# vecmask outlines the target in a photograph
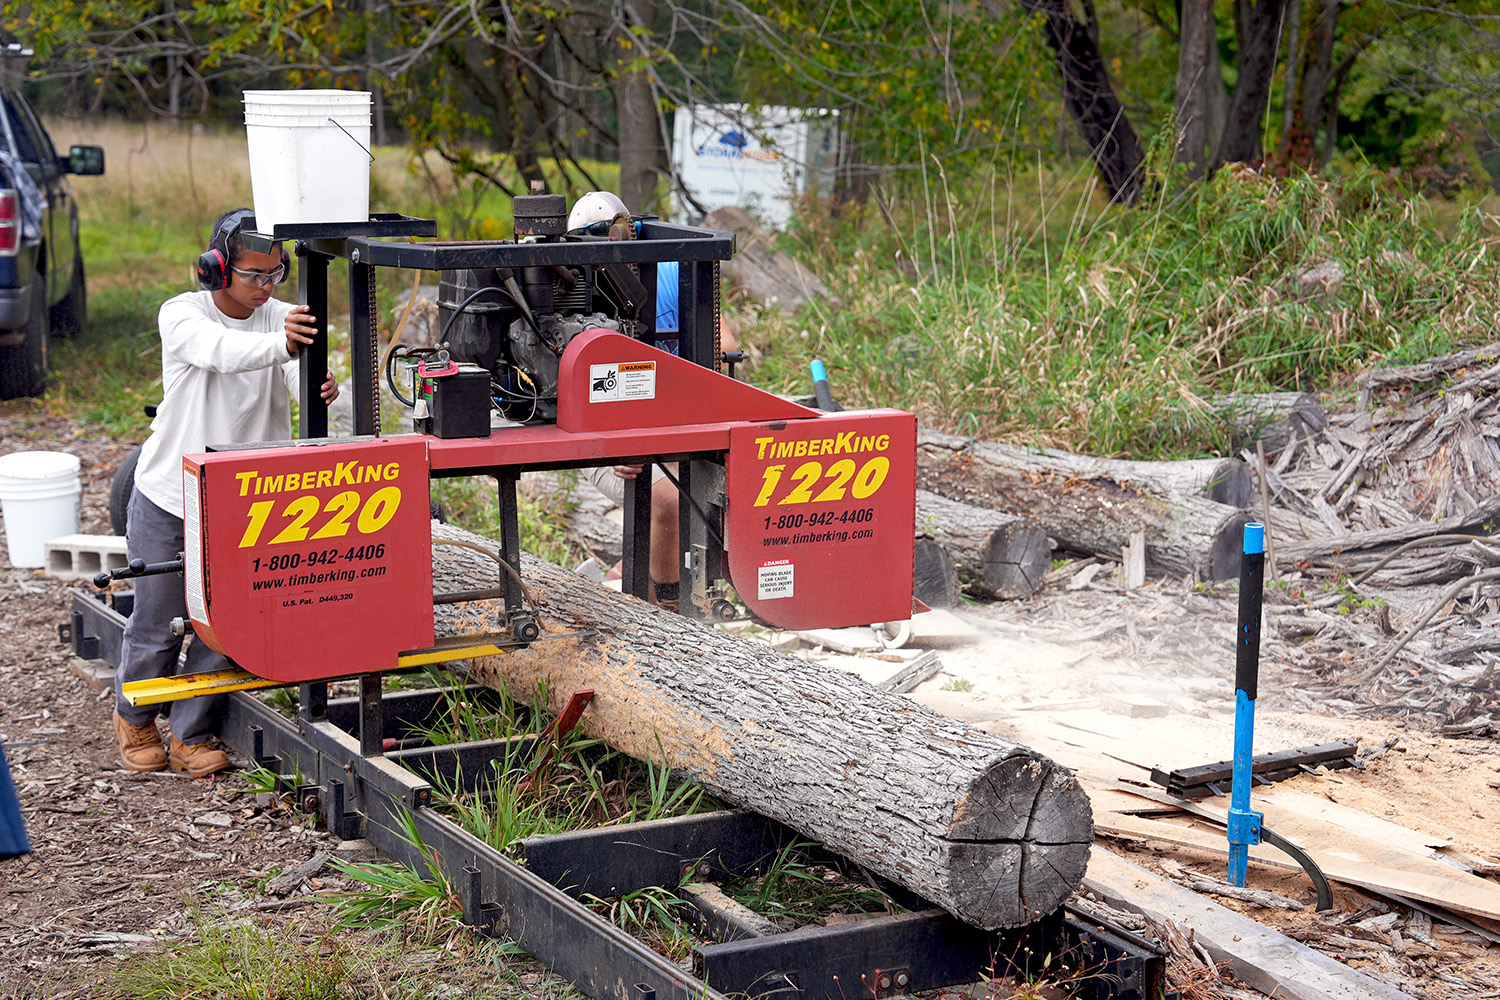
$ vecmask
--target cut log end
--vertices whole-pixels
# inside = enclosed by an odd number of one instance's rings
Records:
[[[1024,751],[993,764],[962,803],[947,839],[953,844],[950,888],[956,914],[966,921],[990,930],[1030,923],[1060,906],[1083,876],[1093,838],[1092,811],[1088,797],[1070,771],[1038,755]]]
[[[1243,554],[1244,527],[1254,521],[1247,513],[1236,513],[1223,521],[1214,535],[1208,556],[1210,580],[1220,581],[1238,578]]]
[[[1030,521],[1018,521],[1001,528],[992,535],[983,552],[983,577],[987,591],[997,597],[1011,599],[1026,597],[1036,593],[1042,588],[1045,574],[1050,567],[1051,551],[1045,530]]]

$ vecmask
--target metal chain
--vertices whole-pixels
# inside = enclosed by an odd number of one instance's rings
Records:
[[[714,360],[713,369],[717,372],[722,372],[721,319],[721,300],[720,261],[714,260],[713,267],[712,301],[714,324]]]
[[[380,349],[378,330],[378,313],[376,268],[372,266],[367,269],[367,293],[368,327],[366,333],[369,343],[370,367],[368,373],[372,408],[373,434],[381,435]]]

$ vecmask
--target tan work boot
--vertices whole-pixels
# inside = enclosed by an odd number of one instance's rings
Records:
[[[138,772],[152,772],[164,769],[167,765],[167,753],[154,721],[141,725],[130,724],[116,712],[114,716],[114,727],[119,743],[121,763],[128,769]]]
[[[185,772],[195,778],[207,776],[230,767],[231,763],[226,753],[213,747],[207,742],[191,744],[184,744],[174,737],[171,739],[168,763],[173,770]]]

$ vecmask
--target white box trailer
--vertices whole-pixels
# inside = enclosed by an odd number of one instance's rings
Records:
[[[677,219],[695,222],[702,214],[727,206],[743,207],[778,229],[790,219],[794,197],[830,192],[838,156],[837,112],[828,110],[746,105],[697,106],[677,108],[674,121],[673,160],[677,181],[691,197],[674,196]]]

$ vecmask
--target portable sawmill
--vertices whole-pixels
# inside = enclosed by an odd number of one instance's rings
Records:
[[[236,665],[230,670],[125,685],[135,705],[296,683],[296,717],[243,693],[227,698],[221,736],[340,839],[362,838],[419,870],[437,862],[461,896],[464,924],[514,941],[590,996],[620,1000],[712,1000],[726,996],[849,997],[848,983],[877,999],[1031,970],[1071,949],[1119,995],[1161,996],[1165,960],[1159,947],[1060,905],[1081,876],[1091,837],[1087,800],[1068,773],[1028,750],[847,681],[848,691],[791,665],[739,674],[729,639],[608,594],[584,616],[562,607],[544,623],[530,594],[567,575],[533,567],[528,588],[520,551],[517,485],[523,471],[675,463],[682,614],[711,621],[746,615],[790,629],[903,621],[912,614],[916,418],[895,410],[829,412],[798,405],[734,380],[719,343],[719,263],[733,257],[734,235],[629,217],[570,231],[560,196],[516,198],[514,239],[471,243],[420,242],[436,231],[433,221],[381,214],[359,223],[285,224],[243,237],[253,251],[294,243],[300,298],[326,335],[329,265],[348,262],[354,436],[330,439],[319,389],[328,367],[325,335],[300,351],[300,440],[221,449],[184,458],[185,556],[172,564],[128,566],[105,577],[184,572],[192,630]],[[474,792],[517,748],[510,736],[442,744],[419,734],[450,710],[448,689],[384,690],[385,672],[537,647],[507,663],[601,660],[607,683],[568,686],[540,760],[585,712],[652,711],[666,686],[641,674],[638,644],[650,624],[700,640],[686,658],[726,708],[723,724],[689,711],[705,728],[733,729],[742,755],[717,775],[740,790],[739,808],[525,838],[503,854],[434,808],[442,788]],[[854,861],[910,911],[778,933],[753,925],[711,883],[763,873],[766,862],[811,841]],[[610,923],[583,901],[680,883],[689,873],[707,883],[677,889],[706,919],[691,972]],[[439,348],[378,350],[375,276],[381,266],[441,272]],[[432,478],[494,476],[501,528],[487,555],[433,551],[461,533],[433,530]],[[118,664],[133,593],[75,593],[70,620],[58,632],[79,657]],[[623,590],[648,596],[652,483],[640,475],[625,490]],[[792,758],[785,773],[825,791],[832,805],[813,816],[758,792]],[[806,727],[810,715],[857,717],[870,737],[856,759]],[[412,432],[379,434],[381,375],[412,405]],[[657,329],[656,293],[678,291],[678,329]],[[495,709],[505,698],[480,683],[462,683],[452,695]],[[753,719],[738,710],[740,691],[765,702]]]
[[[368,226],[278,226],[275,239],[297,238],[301,298],[324,323],[327,261],[336,256],[350,261],[356,437],[329,438],[314,375],[325,368],[326,338],[302,353],[301,440],[211,451],[184,459],[186,588],[192,627],[205,642],[258,679],[290,683],[461,659],[543,639],[522,578],[516,488],[521,472],[622,464],[677,463],[682,613],[721,621],[741,615],[725,584],[753,618],[783,628],[833,627],[905,620],[911,616],[916,424],[913,414],[892,410],[826,412],[799,405],[726,376],[719,340],[719,262],[733,256],[734,235],[631,217],[568,232],[563,196],[535,194],[515,199],[515,240],[458,243],[418,242],[390,237],[426,220],[376,215]],[[495,476],[502,527],[493,589],[434,595],[429,483],[433,477]],[[380,368],[374,334],[374,268],[384,266],[441,271],[442,349],[387,351],[384,374],[416,418],[413,433],[378,435]],[[651,476],[627,481],[623,549],[626,592],[646,597]],[[503,598],[503,610],[469,635],[435,635],[433,603]],[[657,268],[676,264],[679,329],[656,330]],[[271,246],[271,235],[246,234],[247,246]]]

